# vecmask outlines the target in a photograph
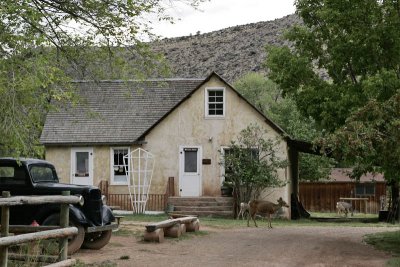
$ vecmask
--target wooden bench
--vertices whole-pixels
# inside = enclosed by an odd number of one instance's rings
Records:
[[[160,222],[154,223],[149,224],[145,226],[146,230],[145,229],[144,240],[147,241],[155,241],[160,243],[164,241],[164,236],[173,237],[180,237],[182,233],[189,232],[194,232],[199,230],[199,218],[192,216],[186,216],[188,217],[183,217],[172,219],[165,220]]]
[[[178,218],[191,217],[196,217],[196,218],[199,216],[195,215],[186,215],[175,213],[170,213],[168,214],[170,218],[174,219]]]

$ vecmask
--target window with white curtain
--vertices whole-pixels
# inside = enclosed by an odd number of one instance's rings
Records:
[[[126,174],[129,169],[130,168],[128,159],[124,158],[127,154],[129,154],[130,149],[126,147],[122,147],[120,148],[112,148],[111,151],[111,184],[117,184],[126,185],[127,183],[127,178]],[[126,164],[127,168],[124,167],[124,159]]]

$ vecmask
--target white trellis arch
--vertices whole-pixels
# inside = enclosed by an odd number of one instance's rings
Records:
[[[124,166],[127,178],[128,183],[128,187],[130,196],[132,208],[134,213],[144,213],[146,209],[146,205],[148,198],[148,194],[150,189],[152,177],[154,169],[154,162],[155,164],[154,156],[149,152],[141,148],[139,148],[124,156]]]

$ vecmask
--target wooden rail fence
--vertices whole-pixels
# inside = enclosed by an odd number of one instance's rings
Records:
[[[67,259],[68,237],[72,235],[76,235],[79,230],[75,227],[69,227],[69,204],[75,204],[81,202],[81,197],[71,196],[69,191],[62,192],[62,196],[25,196],[11,197],[9,191],[4,191],[0,199],[1,215],[1,227],[0,250],[0,267],[7,267],[8,260],[9,256],[8,251],[9,246],[35,241],[49,239],[60,238],[59,247],[59,262],[54,265],[55,266],[62,264],[62,266],[70,266],[75,263],[75,260]],[[61,207],[60,214],[60,229],[50,229],[53,227],[29,226],[9,226],[10,210],[10,206],[25,205],[32,205],[47,204],[49,203],[59,203]],[[9,233],[15,229],[19,229],[19,232],[33,232],[35,233],[26,233],[9,237]],[[36,232],[39,229],[47,229],[43,231]],[[21,255],[20,259],[24,259],[25,257]]]

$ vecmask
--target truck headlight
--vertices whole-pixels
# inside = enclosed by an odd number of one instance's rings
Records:
[[[83,206],[85,201],[84,200],[83,196],[80,195],[79,198],[79,202],[77,203],[81,206]]]
[[[107,205],[107,197],[104,195],[103,194],[101,198],[103,205]]]

